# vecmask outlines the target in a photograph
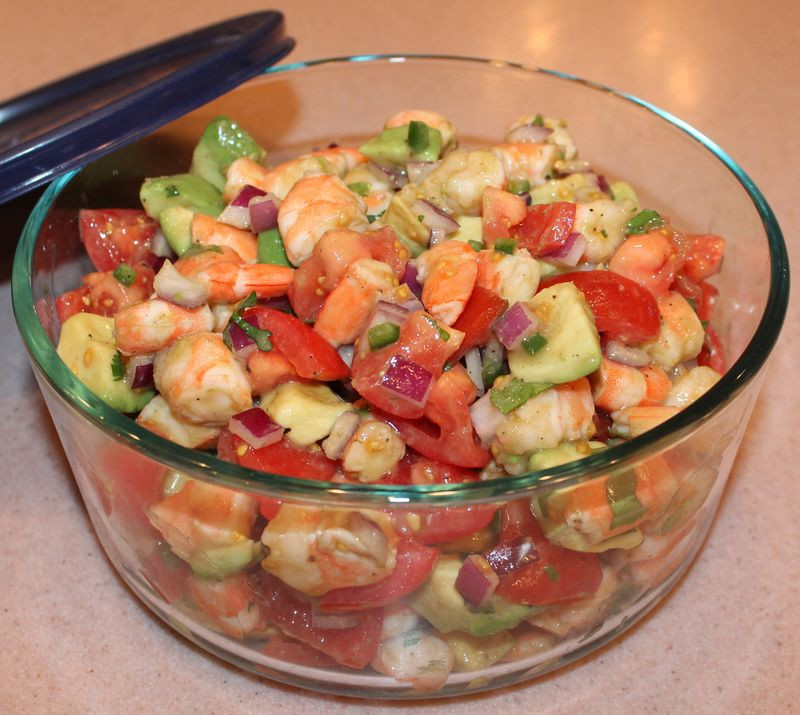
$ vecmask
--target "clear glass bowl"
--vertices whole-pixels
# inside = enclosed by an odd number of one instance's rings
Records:
[[[698,552],[711,522],[764,375],[764,367],[784,319],[788,295],[788,261],[779,228],[764,198],[743,171],[715,144],[679,120],[639,100],[573,77],[509,63],[462,58],[392,57],[345,58],[279,67],[123,150],[52,183],[25,225],[12,275],[14,310],[36,375],[99,538],[111,560],[135,593],[158,615],[192,641],[232,663],[275,680],[321,691],[367,697],[410,698],[457,694],[495,688],[541,675],[596,649],[636,622],[668,592]],[[729,242],[723,269],[714,281],[721,295],[714,322],[726,349],[729,371],[709,392],[676,416],[634,440],[556,468],[496,480],[425,486],[381,486],[299,480],[236,467],[205,452],[188,450],[159,438],[101,402],[69,372],[53,350],[58,328],[53,299],[76,284],[90,266],[77,236],[77,209],[137,205],[137,191],[143,177],[183,171],[205,123],[221,112],[237,119],[269,150],[272,164],[332,141],[354,144],[373,134],[390,113],[421,105],[442,113],[455,122],[463,145],[492,143],[518,115],[540,112],[567,119],[582,156],[609,177],[623,178],[635,186],[643,203],[665,212],[683,230],[724,235]],[[314,605],[314,624],[327,626],[324,633],[306,630],[313,606],[263,576],[258,561],[242,574],[220,582],[198,579],[167,547],[146,516],[149,508],[163,497],[163,484],[175,470],[208,486],[224,504],[231,492],[278,498],[322,519],[357,511],[376,522],[388,511],[410,523],[461,524],[512,501],[532,503],[544,527],[564,527],[570,499],[579,499],[616,476],[654,474],[663,490],[615,546],[591,557],[601,564],[603,579],[597,594],[576,602],[533,609],[517,615],[473,613],[454,622],[438,612],[423,619],[388,617],[409,599],[399,598],[373,612],[325,624]],[[497,519],[469,540],[437,545],[451,562],[481,550],[495,538]],[[282,631],[321,643],[351,667],[339,665],[277,635]],[[384,641],[397,636],[370,667],[381,612]],[[195,525],[220,517],[197,511]],[[264,522],[250,523],[256,540]]]

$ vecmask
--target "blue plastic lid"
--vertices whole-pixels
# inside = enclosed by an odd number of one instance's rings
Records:
[[[263,71],[286,55],[294,46],[294,39],[285,36],[283,15],[275,10],[241,16],[179,36],[66,78],[0,104],[0,203],[4,203],[70,170],[84,165],[148,134],[163,125],[210,101]]]

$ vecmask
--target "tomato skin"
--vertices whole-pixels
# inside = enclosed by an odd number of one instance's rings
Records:
[[[517,247],[527,249],[534,257],[548,254],[561,248],[565,245],[573,229],[576,213],[576,204],[569,202],[552,202],[554,203],[529,206],[524,220],[512,230],[512,236],[517,239]]]
[[[84,285],[79,288],[63,293],[56,299],[55,304],[58,320],[62,325],[69,318],[78,313],[87,311],[89,287]]]
[[[690,280],[698,283],[716,274],[720,270],[726,244],[725,239],[717,235],[705,234],[686,234],[688,245],[683,271]]]
[[[723,344],[716,331],[711,326],[707,326],[706,331],[706,338],[703,346],[697,358],[698,365],[706,366],[710,367],[720,374],[724,373],[726,369],[724,350]]]
[[[540,281],[539,292],[557,283],[572,282],[583,293],[594,316],[597,330],[624,342],[638,342],[658,336],[660,320],[657,302],[650,292],[629,278],[604,270],[573,272],[550,277]]]
[[[711,319],[719,292],[714,286],[701,279],[697,284],[684,273],[680,272],[676,277],[670,289],[676,291],[689,300],[693,301],[697,314],[701,321],[707,321]]]
[[[329,656],[300,641],[287,637],[279,632],[269,638],[267,645],[260,651],[265,655],[286,662],[309,667],[336,667],[336,661]]]
[[[97,210],[81,209],[79,213],[79,229],[80,237],[90,258],[98,271],[109,271],[117,267],[120,263],[127,262],[140,250],[150,248],[150,243],[158,228],[158,224],[141,209],[113,209]]]
[[[510,238],[513,227],[523,222],[527,214],[527,207],[525,201],[522,197],[494,187],[487,186],[484,191],[482,202],[482,217],[483,237],[487,246],[493,247],[498,238]]]
[[[323,611],[334,612],[343,612],[364,610],[385,606],[414,591],[424,582],[433,569],[439,553],[438,549],[426,546],[413,539],[404,539],[398,543],[395,567],[391,574],[376,583],[363,586],[335,589],[322,596],[320,606]]]
[[[258,327],[272,332],[272,340],[277,348],[290,362],[300,377],[322,381],[342,380],[349,376],[350,371],[337,352],[328,342],[308,325],[287,313],[264,306],[256,306],[245,311],[245,318],[254,317]]]
[[[383,617],[380,610],[376,609],[359,613],[359,624],[350,628],[338,629],[321,629],[312,627],[312,608],[310,604],[303,603],[293,597],[287,587],[278,579],[264,572],[259,578],[258,593],[259,601],[269,622],[276,626],[286,635],[308,645],[332,658],[341,665],[355,669],[362,669],[368,665],[374,656],[380,641],[380,634]]]
[[[508,302],[492,291],[476,285],[462,313],[453,325],[454,328],[464,333],[465,337],[454,359],[457,359],[473,347],[486,344],[492,336],[492,326],[494,322],[508,307]]]
[[[364,234],[369,252],[373,259],[388,264],[398,279],[403,277],[410,254],[408,249],[399,240],[393,228],[387,226]]]

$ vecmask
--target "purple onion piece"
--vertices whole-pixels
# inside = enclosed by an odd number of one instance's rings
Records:
[[[422,293],[422,287],[417,278],[418,272],[417,267],[410,263],[409,262],[406,266],[402,281],[407,285],[411,292],[415,295],[417,299],[421,299]]]
[[[234,199],[230,202],[229,206],[242,207],[247,208],[251,200],[255,197],[265,196],[266,192],[252,185],[247,184],[241,188],[239,192]]]
[[[518,536],[495,547],[483,555],[497,575],[501,577],[539,559],[539,555],[533,540],[529,537]]]
[[[224,336],[229,344],[232,351],[236,357],[245,362],[252,353],[256,352],[258,348],[256,342],[249,336],[236,324],[231,322],[226,327],[224,331]]]
[[[262,197],[256,197],[249,203],[249,218],[252,232],[257,233],[273,229],[277,227],[278,207],[276,203],[272,198]]]
[[[510,131],[507,135],[507,140],[511,142],[527,142],[538,143],[545,142],[554,131],[550,128],[533,124],[524,124]]]
[[[605,176],[599,173],[597,176],[598,187],[600,191],[609,195],[613,195],[609,184]]]
[[[368,330],[376,325],[387,322],[400,326],[404,324],[409,314],[409,310],[401,305],[384,301],[379,301],[366,328]]]
[[[650,361],[649,356],[644,350],[624,345],[623,343],[612,340],[609,340],[604,343],[603,352],[608,359],[628,366],[637,367],[642,367],[648,365]]]
[[[218,217],[218,221],[242,230],[249,230],[251,226],[250,213],[246,206],[236,206],[229,204]]]
[[[370,170],[380,179],[391,186],[396,189],[400,189],[408,183],[408,179],[405,168],[391,165],[382,165],[372,162],[369,165]]]
[[[432,235],[430,240],[442,241],[448,234],[459,230],[460,227],[457,221],[447,212],[432,203],[422,199],[418,199],[411,204],[411,209],[414,214],[422,216],[422,223],[431,230]]]
[[[275,297],[258,300],[258,304],[266,307],[288,313],[294,313],[288,297],[284,296],[278,296]],[[252,323],[258,327],[257,322]]]
[[[241,438],[252,448],[257,449],[280,441],[285,429],[273,421],[264,410],[258,407],[254,407],[230,417],[228,428],[231,433]]]
[[[414,161],[406,163],[406,168],[408,179],[410,183],[419,184],[438,166],[438,162]]]
[[[425,368],[396,354],[391,358],[389,365],[380,383],[383,387],[394,392],[415,405],[421,407],[425,405],[433,385],[433,375]]]
[[[537,332],[539,325],[539,319],[524,302],[516,302],[501,315],[494,323],[493,330],[500,342],[509,350],[518,347],[525,338]]]
[[[154,386],[154,356],[148,354],[132,356],[126,360],[126,364],[125,381],[126,385],[132,389],[148,389]]]
[[[330,434],[321,444],[323,450],[326,456],[330,459],[339,459],[343,453],[349,441],[360,424],[360,418],[358,414],[354,412],[345,412],[337,418],[332,427]]]
[[[483,556],[474,554],[466,558],[459,571],[455,583],[455,588],[461,596],[475,608],[480,608],[486,605],[492,596],[499,582],[499,578],[488,561]]]

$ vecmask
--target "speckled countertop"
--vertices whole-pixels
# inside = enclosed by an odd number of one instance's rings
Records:
[[[0,298],[0,534],[0,713],[281,713],[399,712],[403,705],[322,697],[269,683],[238,671],[185,642],[136,601],[108,563],[91,529],[61,448],[30,371],[12,316],[9,282],[17,219],[24,206],[1,207]],[[435,52],[497,57],[567,71],[631,92],[682,117],[725,147],[762,189],[776,213],[795,259],[800,249],[800,213],[797,199],[800,114],[800,6],[791,1],[587,3],[505,1],[295,2],[271,3],[285,12],[290,31],[299,41],[292,59],[374,52]],[[706,547],[676,590],[652,613],[616,643],[563,670],[529,684],[471,698],[415,704],[415,710],[458,713],[531,712],[786,713],[800,709],[800,470],[797,459],[800,331],[795,290],[786,325]],[[43,0],[4,6],[0,37],[0,99],[126,51],[233,14],[264,7],[254,2],[220,3],[209,0],[140,0],[135,3],[102,3],[97,0]]]

